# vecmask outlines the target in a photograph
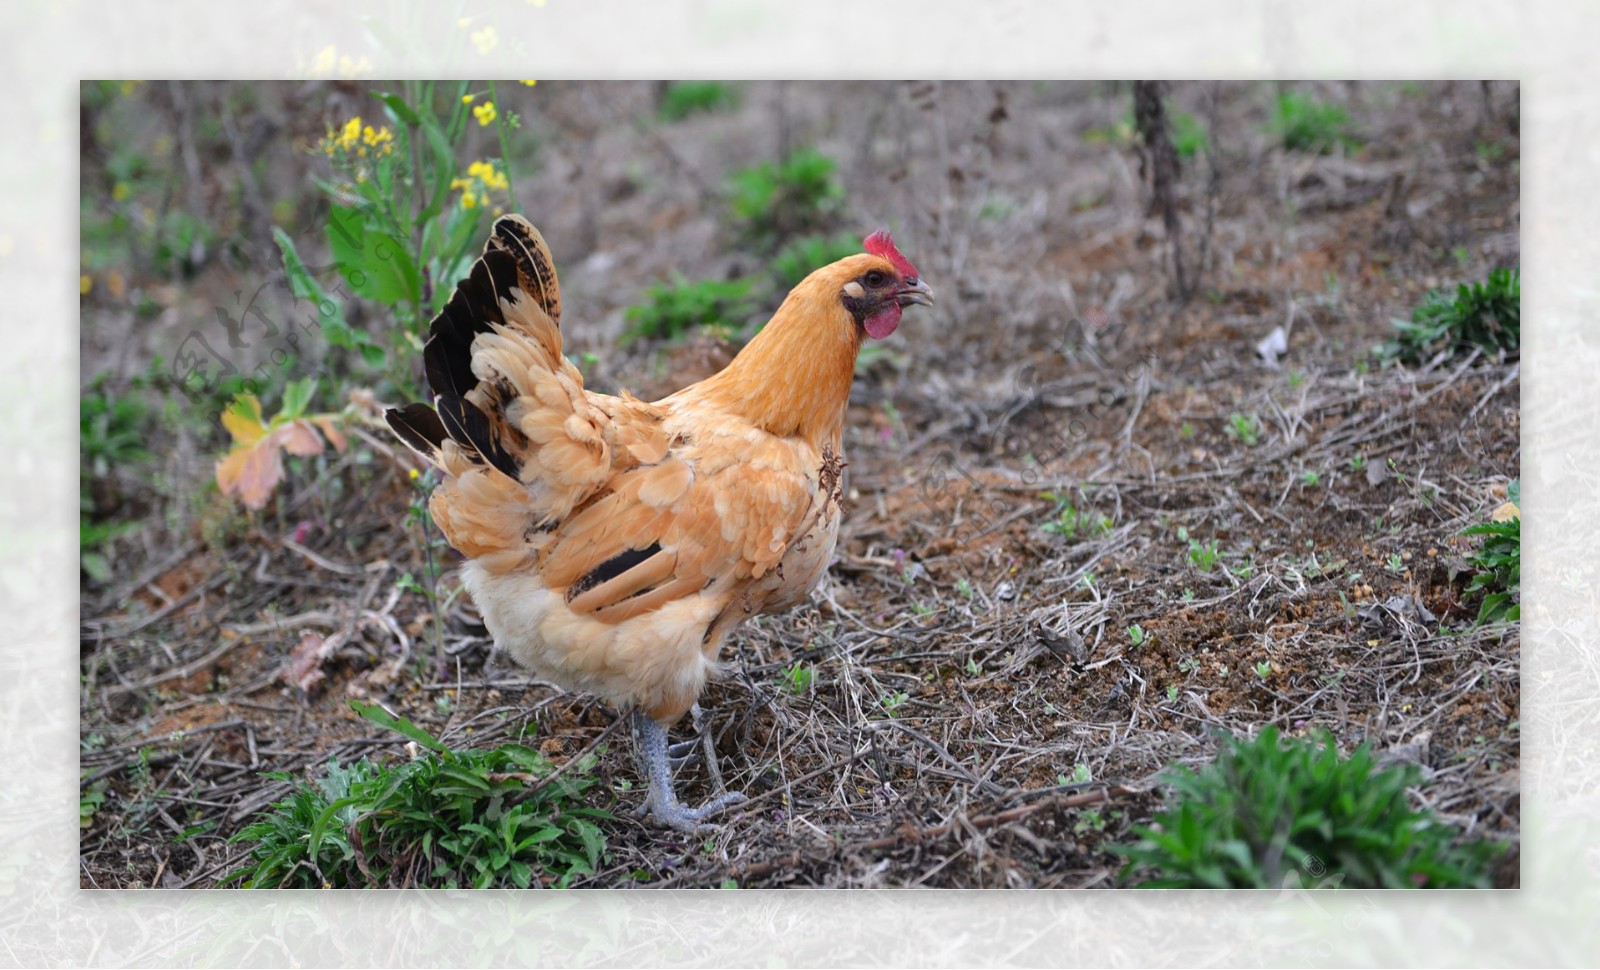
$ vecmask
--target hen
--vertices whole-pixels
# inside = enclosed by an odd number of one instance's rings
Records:
[[[695,809],[681,804],[673,788],[665,731],[694,705],[727,637],[745,618],[798,605],[818,581],[832,558],[839,522],[842,430],[857,352],[864,337],[887,338],[907,304],[932,305],[932,292],[883,230],[866,237],[865,251],[817,270],[795,287],[771,319],[722,372],[653,403],[587,391],[580,373],[562,354],[561,302],[551,254],[539,232],[521,216],[498,219],[483,254],[433,323],[423,356],[432,401],[386,412],[395,433],[443,473],[428,507],[450,544],[467,559],[462,578],[498,645],[524,666],[567,689],[588,691],[632,715],[637,748],[650,791],[640,811],[685,832],[744,796],[729,792]]]

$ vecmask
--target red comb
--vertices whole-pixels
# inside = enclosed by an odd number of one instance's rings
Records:
[[[864,248],[868,253],[887,259],[903,277],[914,280],[918,276],[916,268],[897,248],[888,231],[880,229],[867,236],[863,241]]]

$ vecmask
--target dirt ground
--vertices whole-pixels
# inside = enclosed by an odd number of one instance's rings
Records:
[[[622,731],[607,737],[594,804],[615,809],[606,863],[584,886],[1082,887],[1114,885],[1121,860],[1106,850],[1160,807],[1153,776],[1166,765],[1208,762],[1222,732],[1331,730],[1346,750],[1369,740],[1384,758],[1422,766],[1414,798],[1469,835],[1510,842],[1495,884],[1519,883],[1519,629],[1471,626],[1459,533],[1501,503],[1520,463],[1519,362],[1472,356],[1412,368],[1382,367],[1371,352],[1425,293],[1519,263],[1519,87],[1513,83],[1315,83],[1292,87],[1347,109],[1361,143],[1326,156],[1287,150],[1267,131],[1274,85],[1175,84],[1170,102],[1210,129],[1215,151],[1185,160],[1178,196],[1184,257],[1205,268],[1191,300],[1172,299],[1169,240],[1127,128],[1126,84],[742,84],[739,108],[666,126],[652,121],[654,85],[541,83],[518,97],[531,153],[514,167],[525,212],[550,240],[562,276],[568,354],[595,353],[591,384],[651,396],[710,374],[730,350],[711,338],[618,346],[623,310],[670,272],[721,279],[756,268],[727,233],[719,191],[729,172],[810,143],[839,160],[850,231],[888,225],[939,295],[933,312],[912,313],[856,382],[847,424],[848,502],[835,565],[808,605],[742,626],[702,704],[723,784],[752,796],[713,832],[688,838],[632,819],[641,785]],[[249,515],[215,492],[211,465],[226,446],[213,406],[144,389],[158,411],[146,465],[90,476],[94,511],[138,523],[106,546],[112,577],[82,580],[82,789],[104,793],[81,833],[83,887],[215,887],[246,850],[226,840],[288,789],[263,771],[316,775],[330,759],[402,759],[404,744],[351,713],[348,698],[379,700],[455,746],[490,746],[528,731],[558,763],[591,748],[617,713],[529,678],[496,653],[468,601],[453,603],[438,629],[429,602],[401,581],[423,571],[404,459],[379,426],[357,436],[347,454],[305,463],[263,513]],[[135,245],[98,263],[81,315],[84,384],[129,389],[195,327],[222,340],[214,319],[274,278],[273,223],[303,226],[317,204],[308,144],[363,104],[361,84],[318,82],[240,93],[225,86],[153,86],[84,116],[84,211],[111,206],[113,137],[126,126],[198,181],[161,203],[213,226],[210,249],[163,272]],[[309,693],[286,682],[286,658],[307,632],[344,640]],[[690,803],[716,791],[703,759],[678,779]],[[328,375],[338,348],[308,346],[296,367]],[[1281,326],[1288,349],[1270,364],[1256,346]],[[292,312],[286,291],[261,291],[268,312]]]

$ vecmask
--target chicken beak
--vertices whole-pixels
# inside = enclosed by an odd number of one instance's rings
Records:
[[[896,301],[902,307],[913,304],[931,307],[934,303],[933,291],[926,283],[920,280],[914,280],[909,284],[896,291]]]

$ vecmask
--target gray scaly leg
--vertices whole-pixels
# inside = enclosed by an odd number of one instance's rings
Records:
[[[713,799],[698,808],[688,808],[678,800],[672,780],[668,754],[667,733],[655,720],[637,710],[632,713],[632,724],[639,761],[649,783],[649,790],[645,801],[638,812],[640,816],[651,814],[661,823],[684,832],[693,832],[700,827],[702,819],[747,798],[742,792],[730,792]]]

